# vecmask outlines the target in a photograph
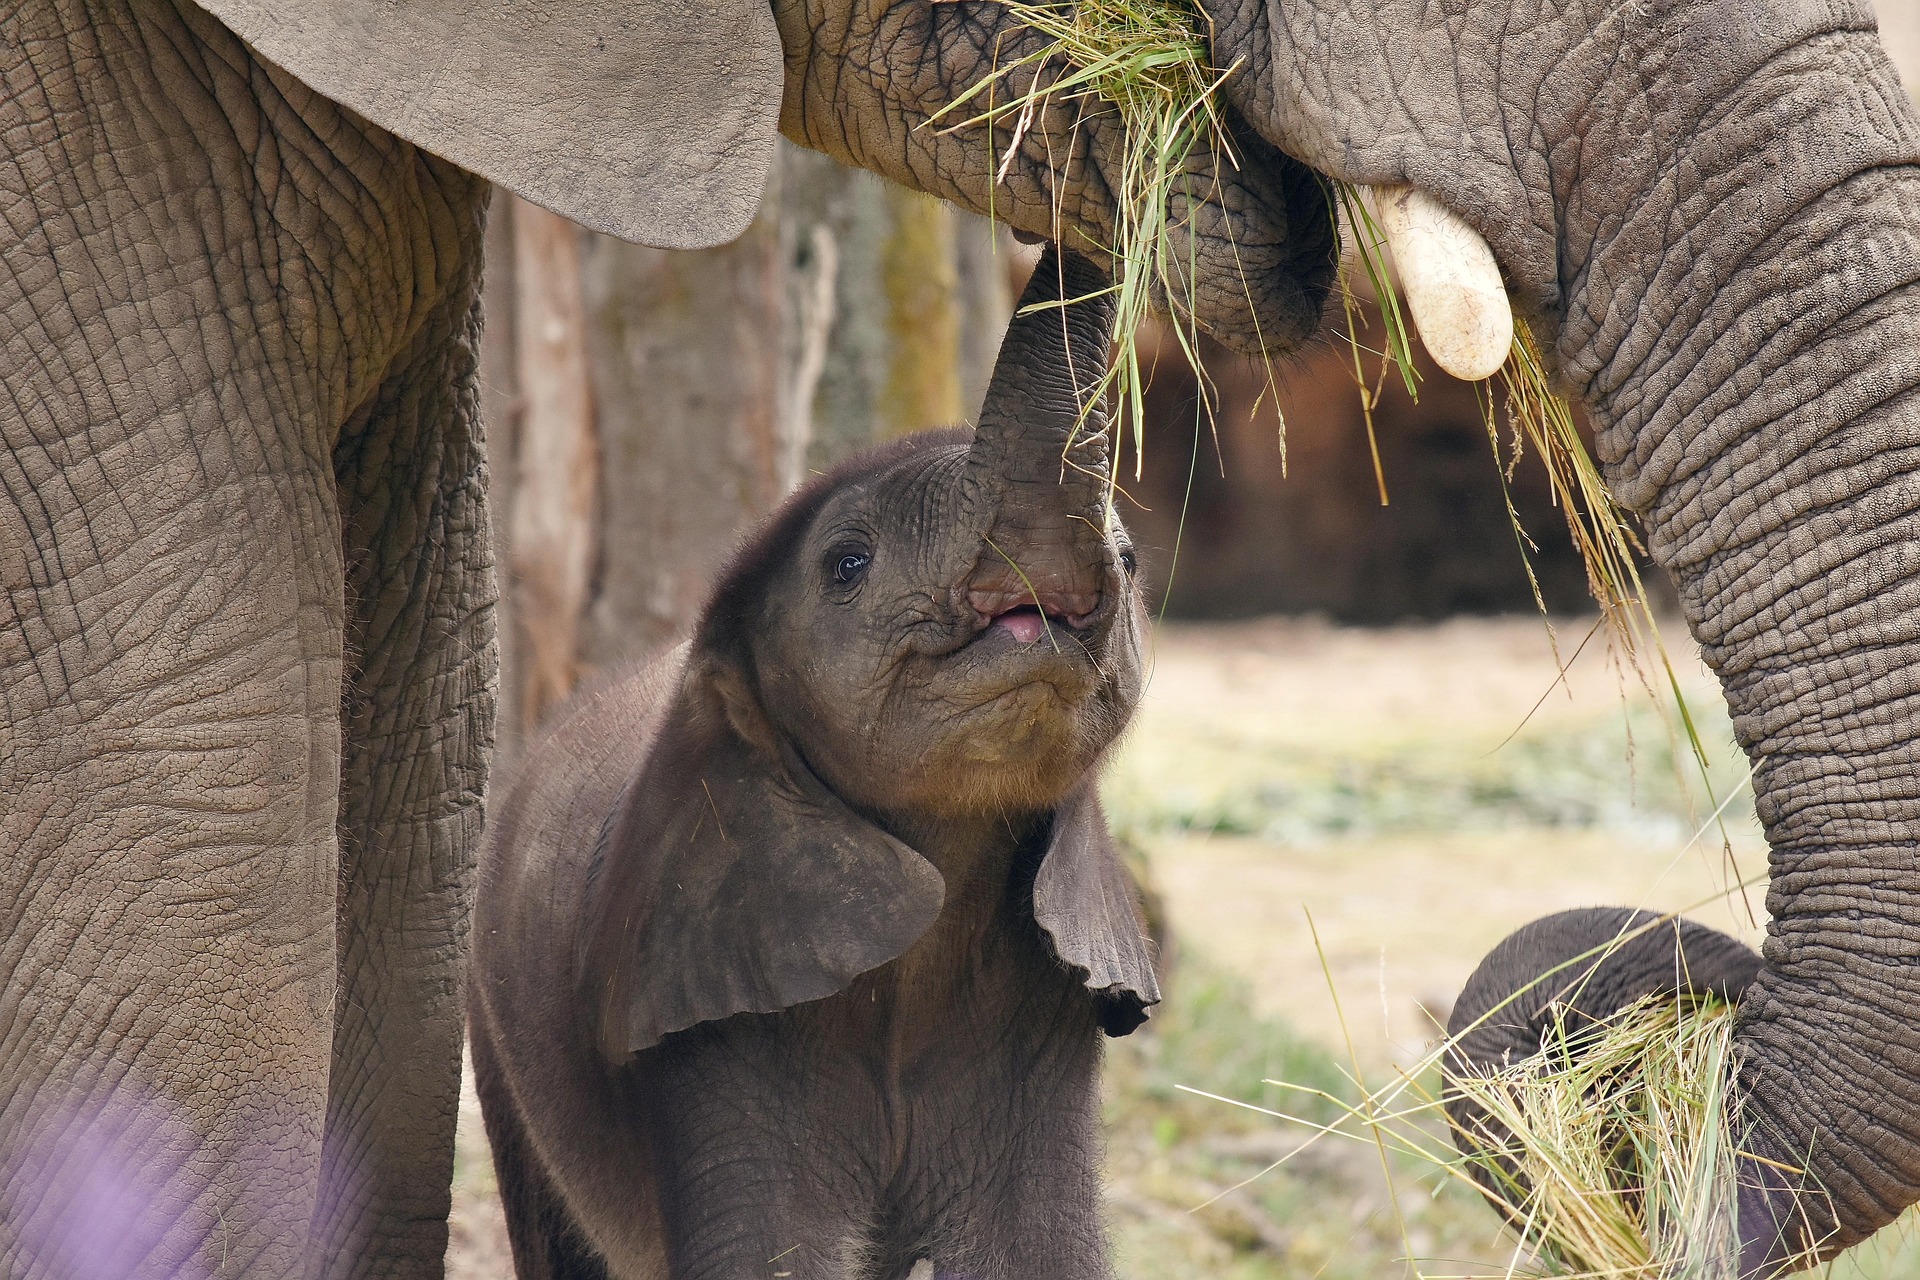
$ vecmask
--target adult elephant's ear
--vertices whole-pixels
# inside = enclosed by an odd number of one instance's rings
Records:
[[[1101,1027],[1110,1036],[1125,1036],[1147,1019],[1149,1008],[1161,1000],[1149,941],[1135,886],[1119,854],[1100,805],[1096,786],[1089,779],[1064,801],[1055,814],[1047,848],[1034,883],[1034,917],[1048,935],[1059,958],[1082,973],[1097,1002]]]
[[[755,212],[771,159],[783,76],[782,48],[767,0],[537,0],[197,0],[264,57],[320,93],[400,136],[546,208],[614,236],[667,248],[698,248],[728,241],[742,232]]]
[[[587,1007],[597,1010],[599,1047],[616,1064],[678,1030],[741,1013],[770,1012],[831,995],[857,976],[902,954],[938,917],[944,894],[943,877],[920,855],[855,814],[771,735],[741,731],[738,677],[696,655],[645,760],[604,823],[589,878],[590,917],[578,970]]]

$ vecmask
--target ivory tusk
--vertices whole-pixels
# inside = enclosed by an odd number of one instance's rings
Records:
[[[1513,315],[1498,266],[1487,242],[1454,213],[1427,194],[1409,185],[1362,188],[1392,253],[1403,293],[1422,343],[1437,364],[1452,376],[1472,382],[1487,378],[1501,369],[1513,342]]]

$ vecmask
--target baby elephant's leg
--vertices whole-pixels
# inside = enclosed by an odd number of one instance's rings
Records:
[[[883,1160],[868,1089],[808,1052],[800,1038],[784,1036],[757,1019],[743,1018],[697,1027],[658,1049],[638,1094],[650,1097],[661,1135],[661,1185],[671,1280],[870,1280],[876,1259],[872,1227]]]
[[[965,1208],[949,1217],[931,1251],[933,1280],[1107,1280],[1111,1276],[1100,1209],[1096,1156],[1091,1148],[1071,1152],[1033,1153],[1005,1171],[997,1171]]]
[[[609,1268],[584,1240],[533,1149],[496,1058],[491,1031],[477,1012],[470,1020],[469,1036],[476,1090],[481,1101],[499,1192],[506,1220],[517,1280],[608,1280]]]
[[[976,1104],[947,1109],[957,1119],[953,1128],[925,1147],[930,1166],[942,1168],[930,1247],[934,1276],[941,1280],[1106,1280],[1111,1275],[1100,1209],[1097,1046],[1089,1019],[1085,1035],[1060,1035],[1052,1045],[1033,1046],[1011,1078],[970,1081]],[[972,1129],[957,1122],[963,1116],[973,1119]]]
[[[828,1192],[811,1173],[781,1158],[789,1153],[771,1150],[753,1158],[718,1162],[687,1178],[679,1214],[669,1227],[671,1280],[868,1280],[871,1271],[868,1225],[849,1211],[845,1196]]]

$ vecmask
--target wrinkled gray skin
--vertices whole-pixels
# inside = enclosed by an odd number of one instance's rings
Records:
[[[470,883],[494,704],[493,588],[474,377],[485,182],[309,90],[296,75],[261,61],[211,15],[167,0],[60,0],[12,8],[0,22],[0,656],[0,1273],[9,1276],[437,1276],[445,1248]],[[903,139],[883,168],[959,153],[870,95],[935,69],[956,84],[983,70],[971,52],[946,67],[926,51],[853,44],[795,62],[792,76],[842,74],[866,96],[843,102],[845,126]],[[1243,238],[1291,252],[1273,173],[1232,180]],[[1044,130],[1010,176],[1023,226],[1046,230],[1042,144],[1066,155],[1068,139]],[[1107,213],[1095,159],[1059,193],[1094,228]],[[537,115],[493,120],[497,159],[554,136]],[[673,5],[674,26],[638,32],[655,61],[678,67],[691,6]],[[670,125],[650,139],[698,169],[721,163]],[[537,40],[539,15],[502,13],[490,34]],[[1090,123],[1076,155],[1112,157],[1114,130]],[[639,62],[627,91],[644,105],[656,67]],[[1323,226],[1300,242],[1325,282]],[[777,45],[759,93],[779,95]],[[549,78],[533,98],[564,102],[564,86]],[[383,57],[430,51],[386,40]],[[1283,269],[1273,287],[1307,296]],[[300,6],[318,22],[346,8]],[[570,180],[602,169],[586,154]],[[519,65],[496,69],[503,95]]]
[[[980,209],[987,204],[988,140],[913,127],[980,72],[1009,18],[989,0],[663,4],[473,4],[208,0],[274,55],[269,67],[205,14],[153,0],[53,0],[0,19],[0,495],[0,842],[0,1269],[14,1275],[435,1274],[444,1237],[467,885],[491,718],[491,594],[472,368],[482,184],[439,153],[550,204],[676,244],[725,238],[749,211],[776,119],[789,136]],[[1914,719],[1920,652],[1920,497],[1920,128],[1858,0],[1369,0],[1232,0],[1212,7],[1216,62],[1244,61],[1228,92],[1243,128],[1334,178],[1421,184],[1485,234],[1569,390],[1591,410],[1610,482],[1637,512],[1730,699],[1774,853],[1765,961],[1741,1000],[1739,1099],[1773,1157],[1806,1162],[1832,1199],[1795,1205],[1779,1187],[1746,1197],[1741,1224],[1755,1268],[1779,1251],[1775,1222],[1833,1215],[1833,1246],[1861,1239],[1920,1193],[1920,885]],[[1248,250],[1261,333],[1279,343],[1311,327],[1328,244],[1309,175],[1253,143],[1217,192],[1238,223],[1202,214],[1200,319],[1245,346],[1228,264]],[[1027,135],[993,207],[1026,231],[1098,237],[1109,223],[1113,122],[1058,113]]]
[[[1107,299],[1017,318],[1008,334],[976,435],[942,433],[875,450],[805,488],[759,530],[725,573],[690,642],[580,700],[529,756],[495,815],[481,863],[468,1028],[520,1278],[903,1277],[920,1257],[940,1276],[1093,1280],[1108,1275],[1098,1210],[1098,1035],[1130,1032],[1157,998],[1143,921],[1097,802],[1092,772],[1140,695],[1144,621],[1124,531],[1104,519],[1105,415],[1079,423],[1072,369],[1090,387],[1105,369]],[[1023,303],[1082,295],[1104,283],[1082,260],[1045,256]]]

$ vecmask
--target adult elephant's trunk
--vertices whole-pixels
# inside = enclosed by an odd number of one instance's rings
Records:
[[[1915,749],[1920,701],[1920,242],[1920,180],[1912,170],[1877,169],[1842,182],[1785,220],[1719,291],[1719,304],[1663,366],[1620,388],[1608,442],[1626,455],[1614,467],[1622,490],[1641,497],[1655,555],[1675,573],[1691,627],[1725,686],[1741,743],[1756,757],[1755,797],[1773,849],[1765,965],[1741,1004],[1742,1100],[1766,1156],[1808,1169],[1830,1198],[1838,1247],[1874,1231],[1920,1195],[1920,763]],[[1757,1243],[1785,1209],[1779,1196],[1742,1234]],[[1702,377],[1696,367],[1724,346],[1731,376]]]
[[[1100,389],[1108,368],[1115,307],[1106,277],[1081,255],[1049,246],[1034,270],[1001,346],[964,471],[966,508],[983,532],[984,548],[970,582],[978,607],[989,614],[1025,593],[1039,596],[1032,603],[1071,622],[1095,613],[1103,595],[1110,453],[1107,410]]]
[[[1653,555],[1675,575],[1690,626],[1725,686],[1739,739],[1756,760],[1756,801],[1773,849],[1765,963],[1741,1003],[1739,1099],[1762,1156],[1809,1170],[1826,1196],[1795,1198],[1780,1186],[1742,1203],[1749,1266],[1786,1254],[1776,1225],[1810,1219],[1830,1250],[1859,1240],[1920,1197],[1920,622],[1920,175],[1920,123],[1874,36],[1871,12],[1841,0],[1662,0],[1632,6],[1549,0],[1517,20],[1516,6],[1233,0],[1219,19],[1217,61],[1245,54],[1255,70],[1234,91],[1250,121],[1291,153],[1350,182],[1416,184],[1465,217],[1492,245],[1516,297],[1554,350],[1562,379],[1592,410],[1602,463],[1616,492],[1643,517]]]

